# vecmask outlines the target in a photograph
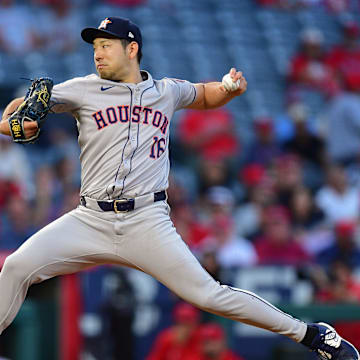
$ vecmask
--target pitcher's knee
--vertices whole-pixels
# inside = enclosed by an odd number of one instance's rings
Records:
[[[197,295],[185,300],[197,307],[201,309],[206,310],[208,303],[208,296],[205,294],[197,294]]]
[[[219,297],[218,299],[217,294],[220,288],[220,285],[214,282],[211,286],[197,288],[197,292],[193,292],[191,300],[187,300],[192,303],[197,307],[201,308],[202,310],[209,311],[215,311],[219,310],[220,306]]]
[[[13,254],[8,256],[5,261],[1,272],[1,275],[10,277],[19,281],[24,280],[30,275],[25,271],[26,267],[23,265],[25,265],[18,255],[15,253]]]
[[[216,295],[212,294],[207,299],[206,303],[205,303],[203,308],[205,311],[214,312],[222,312],[221,304],[218,297]]]
[[[223,314],[225,315],[229,309],[227,305],[229,300],[229,296],[230,294],[227,286],[221,285],[218,283],[214,283],[212,287],[207,289],[206,295],[201,300],[201,306],[200,306],[203,310],[208,311],[214,313]]]

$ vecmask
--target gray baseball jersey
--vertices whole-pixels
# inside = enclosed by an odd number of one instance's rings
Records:
[[[101,79],[96,74],[74,79],[54,86],[52,101],[59,103],[53,109],[58,112],[71,111],[77,120],[81,150],[82,184],[81,193],[85,199],[84,203],[45,227],[32,236],[15,252],[7,258],[0,274],[0,333],[13,321],[25,298],[28,287],[32,284],[59,275],[75,272],[100,264],[107,263],[132,267],[152,275],[180,297],[204,310],[238,321],[266,329],[289,337],[298,342],[303,339],[307,328],[306,324],[286,314],[252,293],[217,283],[203,268],[177,233],[171,221],[167,201],[155,200],[155,193],[166,188],[169,170],[168,149],[169,127],[174,111],[191,104],[197,95],[194,85],[185,81],[171,79],[153,80],[148,73],[142,72],[144,81],[138,84],[118,83]],[[134,208],[130,211],[103,211],[97,200],[121,198],[134,198]]]
[[[81,188],[81,195],[87,196],[97,199],[130,198],[157,191],[166,189],[168,184],[169,163],[168,150],[169,129],[171,118],[176,110],[186,107],[194,101],[196,94],[195,86],[187,81],[166,78],[161,80],[154,80],[148,72],[142,71],[143,82],[136,84],[120,83],[102,79],[94,74],[84,77],[76,78],[54,86],[51,100],[60,104],[54,107],[55,112],[70,111],[77,120],[79,135],[78,139],[81,150],[80,158],[82,171]]]

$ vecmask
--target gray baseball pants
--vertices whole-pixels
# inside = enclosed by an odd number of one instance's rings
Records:
[[[13,321],[25,298],[29,286],[58,275],[73,273],[97,265],[108,263],[135,268],[151,275],[184,300],[203,310],[290,337],[299,343],[304,337],[307,327],[305,323],[284,313],[253,293],[219,284],[204,270],[177,233],[169,217],[169,207],[164,200],[124,213],[104,212],[81,206],[56,220],[39,231],[31,237],[16,251],[7,257],[0,275],[0,334]]]

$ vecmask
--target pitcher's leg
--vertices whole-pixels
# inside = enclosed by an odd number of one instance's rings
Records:
[[[0,333],[12,322],[24,300],[29,286],[33,284],[61,274],[72,273],[100,263],[112,260],[112,254],[111,241],[106,241],[106,232],[98,232],[71,214],[66,214],[41,230],[30,238],[16,251],[7,258],[0,274]]]
[[[137,235],[130,238],[133,254],[127,253],[140,268],[157,279],[180,297],[206,311],[287,336],[298,342],[304,338],[307,328],[307,324],[286,314],[256,295],[246,291],[218,284],[203,268],[177,233],[171,222],[159,205],[157,205],[158,209],[153,209],[154,214],[144,210],[144,221],[137,228]]]
[[[248,291],[238,289],[217,283],[202,267],[187,248],[184,243],[182,247],[178,245],[174,247],[167,246],[163,253],[158,248],[158,262],[155,260],[153,265],[147,269],[152,275],[183,299],[206,311],[238,321],[287,336],[298,342],[304,338],[307,328],[307,324],[294,318],[278,309],[260,297]],[[161,262],[162,264],[161,268],[154,265]]]
[[[238,321],[284,335],[306,346],[317,354],[320,359],[347,360],[360,360],[360,355],[356,348],[348,341],[340,337],[336,330],[326,323],[308,324],[296,319],[281,311],[253,293],[216,283],[196,261],[190,261],[191,254],[187,253],[188,261],[183,256],[184,262],[178,266],[169,268],[162,272],[155,268],[154,275],[182,298],[207,311]],[[168,249],[168,259],[171,253],[175,254],[177,250],[173,251]],[[176,256],[171,259],[175,260]]]

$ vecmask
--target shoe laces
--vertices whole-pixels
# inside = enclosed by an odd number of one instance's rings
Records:
[[[319,336],[317,343],[316,341],[315,349],[313,350],[317,351],[319,357],[323,360],[328,360],[332,359],[335,354],[339,351],[339,348],[341,343],[341,339],[339,335],[337,334],[335,330],[330,329],[326,328],[324,333],[320,333]]]

